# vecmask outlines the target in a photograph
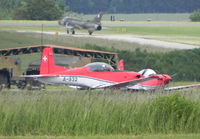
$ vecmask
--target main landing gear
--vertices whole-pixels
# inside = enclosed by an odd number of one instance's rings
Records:
[[[92,35],[93,32],[88,31],[89,35]]]
[[[67,29],[67,34],[71,33],[70,32],[74,35],[75,34],[75,30],[73,29],[69,29],[71,30]]]

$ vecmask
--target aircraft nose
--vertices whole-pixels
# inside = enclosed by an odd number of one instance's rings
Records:
[[[165,75],[165,84],[168,84],[172,79],[169,75]]]
[[[169,81],[173,79],[168,75],[167,76],[167,80],[169,80]]]
[[[59,20],[58,23],[60,25],[64,25],[63,21],[61,20]]]
[[[58,24],[61,25],[61,21],[59,19]]]

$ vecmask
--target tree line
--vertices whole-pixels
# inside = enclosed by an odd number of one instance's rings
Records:
[[[59,18],[65,13],[70,11],[71,12],[81,13],[86,14],[95,14],[101,11],[105,13],[189,13],[200,8],[200,0],[39,0],[41,1],[35,0],[22,0],[0,0],[0,19],[13,18],[21,18],[26,15],[31,16],[37,16],[36,13],[41,13],[41,14],[46,11],[46,15],[49,11],[49,17],[50,15],[50,14]],[[29,13],[31,12],[36,12],[34,13]],[[24,17],[27,19],[29,17]],[[16,15],[20,15],[19,17]],[[32,5],[35,4],[37,5]]]
[[[15,19],[42,20],[56,20],[60,18],[63,14],[63,13],[68,11],[69,8],[68,7],[65,3],[67,1],[63,0],[57,0],[59,1],[51,0],[0,0],[0,19]]]
[[[66,0],[66,4],[69,6],[71,11],[80,13],[89,14],[93,13],[94,14],[100,11],[102,11],[106,13],[189,13],[200,8],[200,0]]]

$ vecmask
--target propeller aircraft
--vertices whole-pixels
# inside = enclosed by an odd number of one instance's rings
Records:
[[[38,75],[26,75],[23,77],[33,78],[45,84],[53,84],[66,85],[79,89],[90,89],[113,88],[117,89],[136,90],[152,90],[156,89],[161,88],[166,85],[171,81],[171,77],[169,75],[165,74],[157,74],[152,70],[150,70],[150,69],[138,72],[131,71],[117,70],[113,69],[110,65],[107,64],[102,62],[98,62],[90,63],[82,67],[77,68],[69,69],[56,65],[55,66],[53,52],[52,48],[44,48],[43,51],[40,68],[40,74]],[[121,68],[123,68],[123,63],[121,63]]]
[[[128,90],[143,91],[152,90],[161,89],[161,88],[165,91],[179,90],[184,89],[198,87],[200,87],[200,84],[195,84],[179,86],[171,87],[167,87],[170,82],[172,79],[172,77],[168,75],[164,74],[160,74],[162,75],[156,74],[156,72],[154,70],[150,69],[144,69],[138,72],[138,73],[142,74],[145,78],[147,78],[153,75],[156,75],[157,77],[157,78],[150,81],[148,81],[142,82],[128,88]],[[118,68],[119,66],[119,70],[124,70],[124,64],[123,60],[120,60],[119,63]],[[164,81],[163,78],[164,80],[163,75],[165,78],[169,78],[169,79]]]

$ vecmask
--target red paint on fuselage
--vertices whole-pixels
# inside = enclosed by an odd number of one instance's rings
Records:
[[[48,75],[57,76],[61,75],[74,76],[82,76],[99,79],[99,80],[103,80],[117,83],[129,81],[132,81],[138,79],[143,78],[145,77],[141,74],[137,72],[121,71],[114,71],[111,66],[109,71],[91,71],[89,67],[87,65],[83,67],[71,69],[67,69],[63,67],[55,65],[54,61],[52,48],[44,48],[43,50],[43,54],[41,62],[40,73],[40,75]],[[138,84],[149,86],[160,86],[168,84],[171,79],[172,78],[168,75],[165,75],[162,74],[158,75],[152,75],[155,76],[155,79],[147,81]]]
[[[146,81],[138,84],[140,84],[146,86],[155,86],[153,87],[158,86],[160,86],[167,85],[171,79],[171,77],[169,75],[165,74],[160,74],[156,75],[157,77],[158,78],[148,81]]]
[[[140,73],[136,72],[119,71],[108,71],[98,72],[94,72],[90,71],[90,69],[86,66],[83,67],[71,69],[67,69],[63,71],[59,72],[55,72],[47,75],[60,75],[77,76],[84,76],[98,79],[108,81],[119,83],[119,82],[135,80],[136,79],[140,79],[137,77],[143,77]]]

